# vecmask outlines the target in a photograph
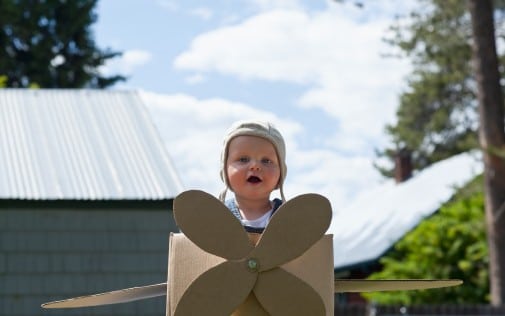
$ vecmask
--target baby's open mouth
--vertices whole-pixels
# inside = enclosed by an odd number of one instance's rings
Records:
[[[250,176],[247,180],[248,182],[253,183],[258,183],[262,181],[259,177],[255,176]]]

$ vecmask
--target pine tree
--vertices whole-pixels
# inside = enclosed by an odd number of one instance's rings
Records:
[[[400,48],[407,58],[412,60],[414,69],[408,78],[408,88],[401,94],[396,123],[385,126],[391,141],[390,145],[378,150],[379,157],[384,157],[393,162],[395,153],[406,150],[412,153],[412,163],[415,169],[422,169],[436,162],[465,151],[479,147],[477,132],[479,123],[477,108],[476,83],[473,75],[471,42],[472,32],[471,22],[466,5],[466,1],[454,0],[421,0],[423,10],[409,13],[409,21],[406,25],[403,19],[392,27],[392,35],[388,40],[394,46]],[[391,162],[387,167],[376,165],[385,176],[392,176]],[[496,11],[503,11],[504,7],[503,1],[496,1]]]
[[[29,87],[34,85],[45,88],[105,88],[126,79],[119,75],[104,77],[99,72],[99,68],[108,60],[121,54],[110,49],[102,50],[97,47],[94,41],[91,26],[98,19],[94,10],[98,0],[48,0],[44,1],[36,0],[2,0],[0,4],[0,74],[7,76],[6,87]]]

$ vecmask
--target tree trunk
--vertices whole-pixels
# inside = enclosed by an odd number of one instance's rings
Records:
[[[483,152],[484,166],[486,217],[490,262],[491,304],[496,305],[505,305],[505,158],[504,106],[503,97],[500,85],[500,77],[496,49],[492,0],[469,0],[469,9],[472,21],[473,37],[473,50],[475,73],[477,83],[480,121],[479,134],[479,141]]]

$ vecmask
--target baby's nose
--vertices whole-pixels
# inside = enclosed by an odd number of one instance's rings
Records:
[[[259,170],[260,168],[260,163],[256,160],[251,160],[250,169],[253,170]]]

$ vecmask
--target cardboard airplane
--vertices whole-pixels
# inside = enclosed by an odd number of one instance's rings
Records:
[[[166,315],[217,315],[334,315],[334,293],[426,289],[462,285],[462,280],[368,280],[334,279],[332,235],[325,235],[331,221],[332,211],[329,201],[321,195],[313,194],[300,195],[286,202],[276,211],[262,234],[247,233],[232,213],[218,200],[211,195],[201,191],[193,190],[181,193],[174,199],[174,217],[182,233],[170,234],[168,269],[168,282],[73,298],[41,304],[43,308],[71,308],[121,303],[165,295],[167,299]]]

